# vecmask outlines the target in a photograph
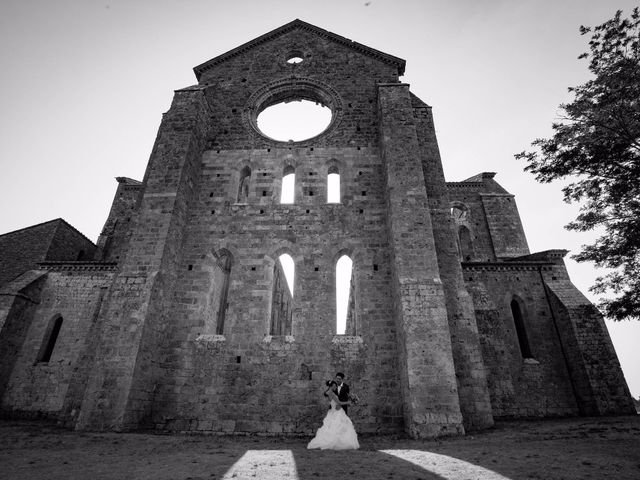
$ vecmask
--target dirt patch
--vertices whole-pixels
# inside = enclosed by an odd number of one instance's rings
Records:
[[[292,480],[345,478],[349,479],[500,480],[533,479],[548,480],[609,479],[640,480],[640,416],[604,418],[578,418],[529,422],[499,422],[494,429],[464,437],[429,441],[416,441],[401,437],[360,436],[361,450],[345,452],[306,450],[308,439],[177,435],[172,436],[136,433],[94,433],[69,431],[41,422],[0,422],[0,478],[16,480],[65,479],[149,479],[160,480],[231,479]]]

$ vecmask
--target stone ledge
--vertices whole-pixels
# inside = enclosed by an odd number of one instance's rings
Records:
[[[38,265],[41,269],[51,271],[116,271],[118,266],[116,262],[78,261],[48,261],[39,263]]]
[[[333,340],[332,338],[332,343],[337,344],[363,344],[363,340],[361,336],[357,335],[354,336],[350,335],[334,335]]]
[[[265,336],[262,341],[264,343],[270,344],[274,341],[278,341],[282,343],[284,340],[284,343],[293,343],[295,340],[294,336],[290,335],[265,335]]]
[[[225,336],[224,335],[212,334],[201,334],[194,340],[197,342],[204,343],[208,343],[225,342],[226,340]]]

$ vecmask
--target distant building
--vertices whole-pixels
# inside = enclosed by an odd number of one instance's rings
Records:
[[[0,235],[0,287],[28,270],[37,269],[38,263],[48,261],[80,261],[93,259],[96,247],[92,242],[61,218]]]
[[[113,205],[95,250],[79,242],[61,256],[51,255],[55,240],[0,247],[3,285],[0,298],[0,396],[5,416],[46,415],[79,429],[155,429],[169,431],[282,434],[314,432],[325,412],[323,382],[341,370],[361,402],[349,411],[359,432],[406,432],[417,438],[461,433],[490,426],[496,418],[626,414],[636,411],[600,313],[571,283],[563,262],[564,250],[530,253],[513,195],[496,183],[493,173],[481,173],[462,182],[445,182],[430,107],[399,81],[406,61],[296,20],[194,68],[198,84],[176,91],[170,110],[164,115],[143,181],[120,178]],[[279,142],[264,135],[257,126],[257,115],[271,105],[300,99],[316,101],[332,109],[332,121],[325,131],[305,141]],[[346,254],[354,263],[345,336],[336,333],[336,261]],[[278,259],[285,252],[295,263],[294,293],[288,291]],[[294,203],[280,204],[282,177],[295,174]],[[327,202],[328,175],[339,175],[340,201]],[[78,261],[81,249],[92,261]]]

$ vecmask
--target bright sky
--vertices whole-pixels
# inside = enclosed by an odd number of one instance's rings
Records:
[[[112,0],[94,1],[62,0],[3,0],[0,4],[0,205],[0,234],[61,216],[95,242],[105,220],[116,188],[116,175],[141,179],[162,117],[169,107],[174,90],[197,82],[191,68],[296,18],[408,61],[404,80],[416,95],[432,106],[447,180],[461,180],[483,171],[497,171],[496,180],[515,195],[532,252],[558,247],[578,252],[580,245],[591,241],[593,234],[568,232],[562,226],[575,217],[577,207],[563,204],[560,184],[540,185],[512,158],[538,136],[549,136],[558,105],[569,100],[567,88],[587,80],[586,63],[575,58],[586,49],[587,38],[578,34],[579,25],[595,25],[611,17],[618,8],[630,13],[634,0],[324,0],[234,0]],[[640,397],[640,323],[607,324],[633,394]],[[585,294],[598,273],[592,266],[566,260],[573,281]]]

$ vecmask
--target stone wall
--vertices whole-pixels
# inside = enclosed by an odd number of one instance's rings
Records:
[[[558,327],[551,307],[547,298],[541,272],[551,272],[555,267],[550,263],[524,263],[510,262],[501,264],[489,263],[467,263],[463,265],[466,285],[473,298],[490,393],[493,413],[496,418],[574,415],[579,412],[566,359],[558,333]],[[526,333],[533,358],[523,358],[510,304],[514,298],[520,302]]]
[[[200,160],[208,127],[206,120],[211,114],[200,88],[177,90],[170,109],[163,118],[145,175],[138,214],[128,245],[125,258],[109,292],[109,301],[100,316],[101,327],[93,371],[85,391],[77,428],[128,429],[149,424],[153,413],[153,401],[158,382],[164,379],[161,363],[160,350],[163,342],[174,342],[173,338],[166,336],[167,331],[176,321],[170,312],[175,300],[176,274],[183,266],[182,246],[185,238],[185,227],[189,214],[189,203],[195,196],[195,189],[201,166]]]
[[[488,427],[494,425],[485,369],[480,348],[479,338],[472,300],[465,287],[456,241],[457,231],[451,212],[451,201],[440,158],[431,108],[413,96],[414,121],[416,122],[422,167],[429,204],[440,277],[442,281],[446,298],[447,312],[460,406],[465,428],[469,430]]]
[[[382,191],[384,179],[375,149],[273,148],[270,150],[204,152],[199,202],[190,208],[191,219],[172,317],[182,319],[172,325],[165,364],[169,381],[156,392],[157,428],[226,431],[311,432],[320,424],[326,402],[322,394],[325,379],[333,378],[336,371],[344,371],[353,391],[366,401],[349,412],[363,431],[397,431],[403,427],[397,380],[396,346],[390,307],[390,264],[385,250],[386,236]],[[269,336],[275,264],[280,254],[289,253],[296,264],[291,336]],[[224,332],[222,337],[202,337],[213,276],[209,264],[221,249],[233,255]],[[336,262],[343,253],[352,257],[358,337],[336,336]],[[297,196],[293,204],[278,203],[283,167],[295,163]],[[326,204],[326,183],[328,168],[339,158],[342,198],[341,204]],[[241,204],[233,202],[239,177],[233,174],[250,158],[252,176],[248,200]],[[265,199],[261,191],[275,192]],[[314,196],[301,194],[314,190]]]
[[[117,177],[118,185],[112,205],[107,219],[97,242],[97,248],[95,254],[95,260],[101,261],[118,262],[125,253],[128,247],[129,240],[134,229],[137,216],[137,210],[139,206],[140,194],[142,190],[141,183],[135,180],[124,177]]]
[[[407,84],[381,84],[379,88],[379,113],[381,125],[380,131],[386,180],[385,190],[389,236],[389,247],[392,258],[393,278],[392,290],[395,309],[396,333],[399,343],[400,378],[402,383],[405,428],[414,438],[463,433],[464,429],[456,381],[452,343],[445,292],[441,279],[426,181],[423,170],[411,96]]]
[[[529,250],[514,196],[509,193],[494,180],[495,173],[489,172],[484,172],[461,182],[448,182],[447,186],[455,219],[457,232],[462,227],[468,229],[473,251],[460,257],[464,261],[495,261],[499,259],[507,259],[529,254]]]
[[[581,414],[590,415],[632,414],[636,410],[601,313],[577,289],[571,282],[562,261],[556,258],[556,269],[543,272],[549,300],[553,308],[563,349]]]
[[[0,399],[2,399],[5,389],[16,363],[18,356],[34,317],[35,311],[40,301],[40,295],[41,285],[47,273],[35,271],[27,271],[17,279],[0,287]]]
[[[35,280],[20,291],[28,290],[31,295],[28,313],[19,304],[27,299],[23,296],[16,296],[12,310],[8,314],[6,322],[23,326],[20,345],[16,345],[15,366],[7,380],[2,403],[2,411],[28,412],[58,416],[64,411],[65,401],[72,400],[67,393],[79,380],[78,373],[82,368],[80,361],[87,352],[95,349],[94,327],[105,290],[111,282],[113,275],[113,265],[86,265],[80,269],[76,263],[65,267],[58,265],[35,276]],[[43,348],[48,342],[52,324],[58,317],[62,318],[61,327],[49,361],[39,361]]]

